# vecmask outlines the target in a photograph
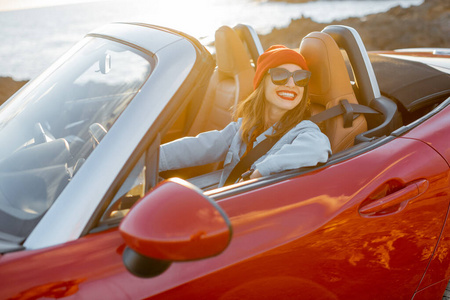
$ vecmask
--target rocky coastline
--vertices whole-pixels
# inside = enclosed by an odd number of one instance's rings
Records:
[[[272,32],[266,35],[260,36],[261,42],[264,48],[274,44],[284,44],[289,47],[294,48],[298,48],[302,38],[309,33],[313,31],[321,31],[325,26],[335,24],[346,25],[354,28],[359,32],[367,50],[387,50],[404,48],[427,47],[450,48],[450,1],[446,0],[426,0],[421,5],[404,8],[397,6],[383,13],[368,15],[362,18],[350,18],[343,20],[330,23],[317,23],[308,18],[303,18],[291,21],[289,27],[278,29],[273,29]],[[304,0],[289,0],[293,2]]]
[[[265,49],[274,44],[283,44],[292,48],[297,48],[302,38],[312,31],[319,31],[328,25],[337,24],[351,26],[359,32],[367,50],[383,50],[416,47],[429,47],[450,48],[450,0],[425,0],[422,5],[405,8],[397,6],[384,13],[369,15],[362,18],[353,18],[331,23],[317,23],[308,18],[292,20],[289,26],[285,28],[275,28],[267,35],[260,35],[261,43]],[[9,77],[0,77],[0,105],[28,81],[16,81]],[[307,0],[284,0],[288,2],[304,2]]]

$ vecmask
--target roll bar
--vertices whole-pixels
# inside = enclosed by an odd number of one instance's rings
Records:
[[[358,91],[360,104],[369,106],[372,100],[380,97],[381,95],[377,80],[367,52],[360,36],[355,29],[347,26],[339,25],[331,25],[324,28],[322,32],[329,34],[336,42],[340,48],[346,51],[351,64],[356,85]]]
[[[264,52],[264,50],[261,43],[259,38],[256,32],[251,26],[243,24],[238,24],[233,28],[237,33],[246,46],[253,61],[255,68],[256,66],[258,57]]]

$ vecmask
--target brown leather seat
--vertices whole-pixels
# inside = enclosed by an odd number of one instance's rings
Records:
[[[191,126],[187,132],[187,136],[194,136],[202,132],[213,130],[220,130],[226,127],[232,120],[232,115],[237,103],[247,97],[253,90],[253,79],[255,71],[252,65],[250,56],[244,44],[235,30],[227,26],[222,26],[215,32],[216,63],[217,67],[214,71],[209,83],[208,87],[197,114]],[[199,167],[192,167],[174,171],[163,177],[174,177],[189,178],[216,170],[221,168],[221,163],[213,163]],[[171,135],[162,142],[167,142],[174,139]],[[185,123],[181,122],[181,126]]]
[[[227,26],[222,26],[216,31],[215,36],[216,60],[217,67],[212,76],[201,107],[194,123],[188,133],[188,135],[195,135],[201,132],[215,129],[220,130],[231,122],[233,110],[238,102],[244,99],[253,91],[252,84],[255,71],[251,63],[251,59],[242,41],[234,30]]]
[[[312,73],[309,86],[309,93],[312,106],[312,113],[314,114],[340,104],[342,100],[346,100],[350,103],[359,104],[352,87],[343,56],[338,46],[332,37],[326,33],[318,32],[312,32],[303,39],[300,45],[300,52],[305,58],[309,68]],[[342,115],[330,119],[323,122],[321,126],[325,134],[329,137],[333,153],[337,153],[354,145],[354,141],[356,136],[361,133],[367,131],[367,123],[365,117],[361,114],[354,119],[351,126],[346,128],[344,126],[344,119]]]

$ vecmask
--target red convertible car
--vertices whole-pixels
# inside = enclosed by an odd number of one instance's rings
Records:
[[[330,139],[333,153],[326,164],[293,170],[217,188],[221,164],[158,173],[159,144],[207,130],[222,129],[231,119],[231,109],[251,92],[251,84],[258,55],[263,51],[257,35],[250,26],[220,27],[215,34],[215,52],[209,51],[195,39],[178,31],[145,24],[113,23],[93,31],[46,71],[15,94],[0,109],[0,299],[392,299],[442,299],[450,278],[450,51],[446,49],[414,49],[368,53],[354,28],[330,25],[299,40],[299,51],[305,56],[311,71],[310,97],[315,113],[313,117]]]

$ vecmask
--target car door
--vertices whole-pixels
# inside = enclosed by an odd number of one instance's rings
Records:
[[[233,228],[233,238],[228,248],[220,255],[202,262],[184,263],[183,276],[187,272],[194,278],[198,278],[159,295],[158,299],[174,299],[181,294],[188,298],[197,298],[206,295],[221,295],[219,299],[271,299],[275,297],[282,299],[408,299],[412,298],[432,257],[446,218],[449,202],[449,169],[445,160],[437,152],[422,141],[403,138],[397,138],[369,152],[297,177],[283,178],[277,182],[254,189],[237,193],[229,190],[216,195],[212,194],[229,217]],[[203,269],[206,264],[214,271],[206,275]],[[180,264],[174,264],[167,272],[176,272]]]
[[[227,249],[215,257],[197,261],[172,263],[168,269],[159,276],[134,283],[133,290],[140,286],[141,295],[155,299],[272,299],[411,299],[420,288],[421,281],[435,252],[447,216],[449,204],[449,166],[437,150],[429,145],[426,132],[420,136],[390,137],[380,145],[366,152],[303,174],[293,172],[259,181],[249,182],[205,193],[208,197],[215,199],[228,216],[233,228],[233,236]],[[443,292],[439,289],[430,289],[429,299],[439,298]],[[170,197],[178,197],[183,202],[183,195],[174,194]],[[436,281],[436,276],[426,284],[431,285]],[[447,128],[440,118],[439,124]],[[153,219],[150,212],[148,219]]]

